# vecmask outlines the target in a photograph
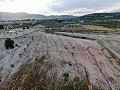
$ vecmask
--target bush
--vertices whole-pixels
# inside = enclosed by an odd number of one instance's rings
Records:
[[[69,77],[69,73],[64,73],[63,75],[65,83],[67,81]]]
[[[5,47],[6,49],[10,49],[14,48],[14,41],[9,38],[8,37],[5,41]]]
[[[29,26],[25,27],[28,29],[29,29]]]
[[[21,28],[24,29],[25,29],[25,27]]]
[[[40,56],[36,56],[36,57],[35,61],[40,62],[44,60],[46,56],[44,55]]]

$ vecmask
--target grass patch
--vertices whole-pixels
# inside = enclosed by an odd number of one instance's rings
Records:
[[[69,62],[64,60],[61,60],[60,63],[61,66],[65,66],[67,63],[69,66],[73,66],[72,65],[70,61]]]
[[[39,62],[43,61],[46,57],[47,56],[43,55],[41,56],[36,56],[35,61]]]

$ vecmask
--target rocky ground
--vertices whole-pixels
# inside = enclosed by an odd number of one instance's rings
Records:
[[[95,90],[120,90],[120,39],[120,35],[118,34],[103,35],[93,34],[87,34],[69,33],[61,32],[54,34],[47,33],[46,34],[44,30],[39,29],[39,27],[36,27],[36,28],[28,30],[21,31],[20,35],[19,30],[16,32],[11,33],[13,34],[2,32],[1,31],[0,48],[0,76],[1,86],[0,90],[80,90],[86,90],[86,87],[91,87]],[[4,42],[6,37],[12,37],[15,42],[15,44],[17,44],[14,49],[8,50],[7,51],[4,47]],[[37,82],[35,83],[32,82]]]

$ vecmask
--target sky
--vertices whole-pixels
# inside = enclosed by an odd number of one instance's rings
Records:
[[[119,12],[120,10],[120,0],[0,0],[0,12],[11,12],[15,13],[18,12],[25,12],[30,14],[34,14],[51,15],[70,15],[79,16],[91,13],[109,12],[115,12],[113,11]]]

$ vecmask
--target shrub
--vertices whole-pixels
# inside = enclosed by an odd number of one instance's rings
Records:
[[[9,38],[8,37],[5,41],[5,45],[4,45],[6,49],[10,49],[14,48],[14,41]]]
[[[21,28],[24,29],[25,29],[25,27]]]
[[[29,26],[25,27],[28,29],[29,29]]]
[[[14,64],[11,64],[11,68],[15,67],[14,66]]]
[[[4,26],[2,25],[0,25],[0,29],[4,29]]]
[[[40,56],[36,56],[35,61],[40,62],[44,60],[46,56],[44,55]]]
[[[18,44],[15,44],[16,47],[18,47]]]
[[[63,75],[65,83],[67,81],[69,77],[69,73],[64,73]]]

